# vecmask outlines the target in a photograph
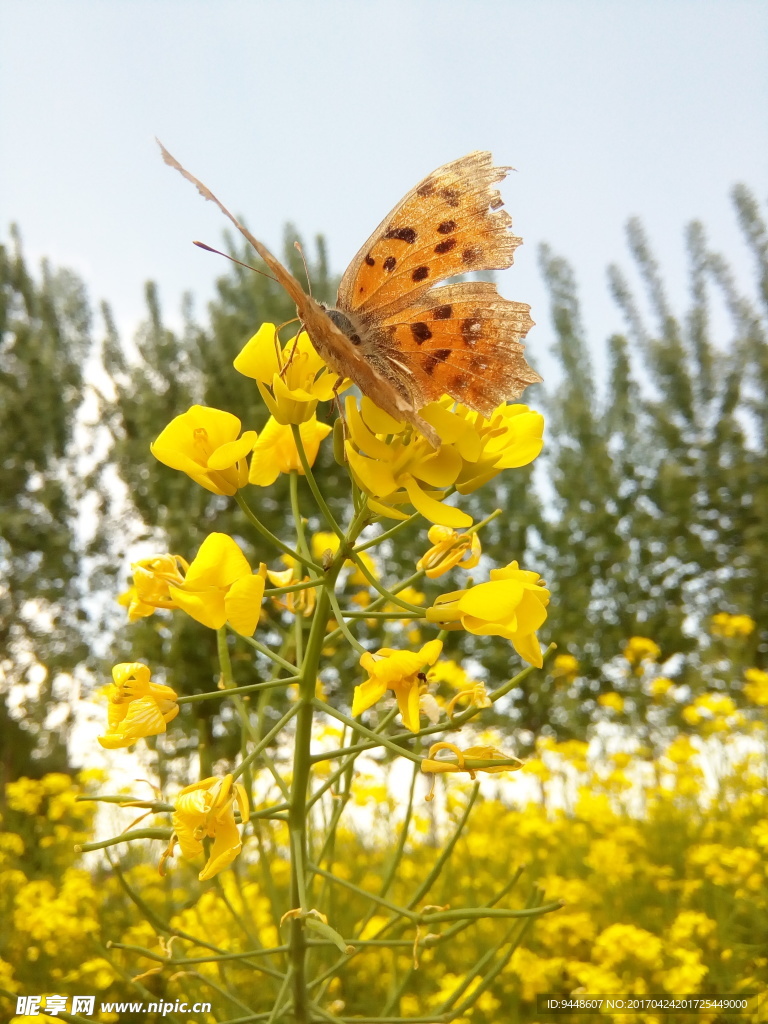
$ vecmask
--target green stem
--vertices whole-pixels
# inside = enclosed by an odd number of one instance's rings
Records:
[[[313,698],[312,704],[320,711],[342,722],[346,725],[360,733],[376,741],[376,742],[368,746],[385,746],[398,756],[405,757],[420,765],[422,757],[413,753],[384,736],[378,734],[364,726],[360,723],[322,701],[317,698]],[[414,734],[406,733],[406,738],[413,738]]]
[[[298,706],[295,705],[287,711],[273,728],[262,738],[254,749],[233,771],[233,778],[237,779],[242,772],[255,761],[255,760],[298,712]]]
[[[278,679],[274,679],[260,683],[228,688],[224,690],[219,690],[183,696],[176,699],[178,704],[194,703],[212,699],[217,699],[283,687],[298,681],[299,676],[295,675]]]
[[[250,522],[258,532],[280,550],[300,562],[305,562],[297,552],[274,535],[263,525],[250,508],[239,490],[235,496],[237,503]],[[321,567],[317,566],[314,562],[310,562],[309,566],[319,572],[322,572]]]
[[[297,720],[294,744],[293,773],[290,798],[289,827],[292,840],[290,896],[292,908],[303,907],[306,900],[304,872],[308,862],[307,847],[307,810],[311,763],[311,748],[316,680],[331,608],[329,590],[334,587],[340,564],[329,570],[319,594],[306,645],[299,683],[299,697],[296,713]],[[294,918],[290,925],[290,961],[292,970],[293,1010],[297,1024],[308,1024],[312,1020],[306,973],[306,934],[304,921]]]
[[[356,639],[349,629],[344,619],[344,613],[340,608],[336,594],[329,590],[328,594],[338,626],[351,646],[358,654],[362,654],[366,653],[366,649]]]
[[[407,520],[402,520],[391,528],[379,534],[370,540],[356,545],[353,550],[358,553],[376,545],[389,538],[420,517],[421,513],[415,512]]]
[[[314,476],[306,454],[298,425],[290,424],[303,471],[316,502],[328,524],[339,539],[342,544],[346,543],[345,534],[333,515],[321,492]],[[319,566],[315,566],[318,572],[322,572]]]
[[[240,638],[257,651],[292,674],[296,673],[297,666],[288,661],[279,654],[271,650],[252,637],[242,636]]]
[[[404,917],[413,923],[418,924],[422,916],[408,909],[399,906],[385,899],[359,887],[350,882],[335,875],[313,864],[309,864],[309,869],[314,873],[354,893],[367,901],[372,902],[389,910],[398,917]]]

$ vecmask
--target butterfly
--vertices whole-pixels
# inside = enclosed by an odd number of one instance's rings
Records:
[[[340,378],[350,378],[375,404],[396,419],[410,422],[436,449],[440,437],[418,411],[444,394],[487,417],[503,401],[518,398],[527,386],[543,380],[526,362],[522,340],[533,325],[528,304],[502,298],[493,283],[483,281],[441,282],[469,271],[504,269],[512,265],[515,249],[523,240],[510,233],[512,221],[494,184],[503,179],[511,168],[493,166],[491,153],[476,151],[437,169],[406,194],[358,251],[341,279],[335,308],[326,307],[307,294],[295,277],[233,216],[203,183],[187,171],[159,142],[164,161],[195,185],[202,196],[215,203],[251,244],[296,304],[298,316],[319,355]]]

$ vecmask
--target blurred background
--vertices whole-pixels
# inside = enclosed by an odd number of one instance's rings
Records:
[[[234,533],[256,561],[276,559],[250,544],[229,505],[152,461],[147,446],[170,419],[196,401],[230,410],[258,429],[266,417],[253,385],[230,369],[233,357],[262,322],[287,320],[294,311],[273,283],[191,246],[196,238],[253,262],[216,209],[161,163],[154,135],[302,276],[293,240],[302,239],[315,295],[332,300],[337,278],[369,233],[408,189],[435,167],[477,148],[514,167],[501,190],[523,244],[512,269],[496,277],[501,293],[533,307],[526,355],[545,380],[522,397],[547,418],[546,448],[534,471],[507,473],[462,503],[476,517],[504,508],[484,537],[487,566],[516,559],[546,576],[554,597],[542,640],[558,643],[558,657],[512,692],[490,723],[522,757],[544,741],[577,761],[597,736],[604,758],[628,750],[650,766],[681,737],[701,754],[712,738],[742,734],[747,757],[768,705],[768,595],[764,567],[768,529],[768,321],[767,142],[768,8],[761,2],[488,2],[223,2],[6,0],[0,13],[0,216],[2,293],[0,359],[0,777],[14,814],[46,817],[45,778],[102,763],[90,746],[104,711],[87,701],[119,660],[144,660],[181,694],[214,689],[218,672],[214,636],[190,620],[157,616],[127,630],[116,596],[127,587],[129,562],[160,550],[192,556],[211,529]],[[173,745],[150,742],[141,759],[162,781],[183,773],[200,741],[224,764],[240,749],[236,723],[209,700],[184,707]],[[467,673],[499,683],[520,668],[506,644],[454,635],[446,652]],[[719,936],[713,958],[741,941],[738,979],[757,977],[766,966],[764,908],[737,940]],[[384,579],[407,574],[428,545],[420,525],[375,565]],[[360,669],[340,650],[323,683],[336,701],[348,702]],[[764,801],[723,848],[765,852]],[[285,496],[279,484],[254,499],[267,526],[280,534]],[[342,474],[326,450],[320,460],[330,493],[343,514]],[[360,635],[370,648],[406,640],[369,624]],[[753,883],[726,899],[728,920],[736,920]],[[681,845],[676,870],[681,888],[692,876]],[[716,878],[701,855],[708,886],[729,885],[725,867]],[[42,789],[27,801],[17,786],[26,778]],[[253,665],[236,661],[238,681],[252,681]],[[690,910],[720,921],[711,906]]]

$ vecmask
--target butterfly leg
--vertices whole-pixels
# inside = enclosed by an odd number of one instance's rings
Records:
[[[293,340],[293,344],[287,360],[281,369],[280,376],[283,380],[297,349],[298,339],[300,330]],[[282,328],[298,321],[298,318],[294,318],[279,325],[275,330],[275,343],[278,353],[282,350],[279,341],[279,332]]]
[[[344,382],[344,378],[339,376],[333,386],[333,399],[336,407],[338,418],[341,419],[343,439],[345,443],[348,438],[348,434],[344,412],[339,393],[339,389]],[[344,458],[346,462],[346,449],[344,449]]]

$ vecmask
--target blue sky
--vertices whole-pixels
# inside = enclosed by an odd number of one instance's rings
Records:
[[[191,290],[203,305],[224,263],[189,244],[194,237],[219,245],[224,219],[158,158],[154,135],[249,223],[261,241],[280,252],[283,224],[290,219],[308,240],[319,231],[327,236],[333,268],[340,272],[378,222],[412,185],[434,168],[473,149],[491,149],[498,162],[517,167],[501,188],[524,244],[498,285],[507,297],[530,302],[537,326],[529,336],[530,362],[547,376],[551,331],[536,250],[544,240],[576,266],[587,325],[597,348],[621,324],[605,288],[605,268],[610,261],[628,262],[622,227],[630,215],[641,215],[670,279],[674,300],[685,299],[683,228],[694,217],[705,221],[715,247],[734,257],[741,278],[750,273],[727,193],[740,180],[764,197],[768,191],[768,4],[756,0],[529,0],[350,0],[66,0],[5,0],[0,17],[0,225],[18,222],[31,258],[46,256],[81,273],[94,300],[110,300],[122,330],[131,331],[143,313],[142,282],[157,280],[167,317],[177,322],[181,292]]]

